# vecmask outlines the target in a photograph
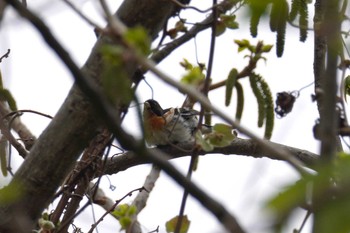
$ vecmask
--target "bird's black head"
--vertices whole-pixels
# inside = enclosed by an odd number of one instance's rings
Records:
[[[164,113],[164,111],[157,101],[153,100],[154,99],[150,99],[145,102],[148,103],[150,107],[150,110],[158,116],[162,116]]]

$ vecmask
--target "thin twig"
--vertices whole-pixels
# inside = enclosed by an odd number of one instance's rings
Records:
[[[104,30],[102,28],[104,27],[100,27],[97,23],[93,22],[90,18],[83,14],[82,11],[79,10],[73,3],[68,0],[61,0],[63,1],[76,13],[89,24],[99,31],[100,31]]]
[[[0,64],[4,58],[8,58],[8,57],[10,53],[10,49],[8,49],[6,53],[0,57]]]
[[[208,95],[209,87],[211,80],[211,75],[213,67],[214,56],[216,37],[216,24],[218,15],[217,14],[217,0],[213,0],[213,4],[212,11],[213,20],[211,24],[211,28],[212,28],[210,44],[209,51],[208,66],[206,76],[204,83],[204,86],[202,91],[203,95],[207,97]],[[189,193],[185,188],[180,206],[180,207],[178,219],[174,232],[176,233],[180,232],[181,227],[187,201]],[[197,150],[194,150],[192,154],[189,166],[187,173],[187,176],[188,180],[191,180],[192,175],[194,168],[197,164],[198,158]],[[198,122],[198,124],[199,129],[203,120],[205,109],[202,105]]]
[[[96,228],[98,224],[102,222],[105,216],[106,216],[110,213],[116,208],[119,203],[127,197],[132,196],[133,193],[137,191],[141,192],[142,191],[148,191],[143,187],[139,188],[138,188],[131,191],[126,194],[121,198],[115,201],[115,204],[107,211],[103,214],[97,222],[93,224],[88,232],[88,233],[92,233],[95,228]]]
[[[197,11],[201,13],[205,13],[210,11],[217,7],[218,5],[219,4],[215,4],[208,8],[204,10],[202,10],[196,7],[188,5],[183,4],[180,2],[176,0],[169,0],[171,1],[183,9],[191,9]]]

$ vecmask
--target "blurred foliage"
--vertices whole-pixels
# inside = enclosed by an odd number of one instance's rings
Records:
[[[187,60],[188,59],[183,59],[183,61],[179,64],[188,72],[182,77],[181,82],[184,84],[192,85],[197,87],[203,83],[205,79],[205,75],[203,72],[205,69],[205,65],[202,64],[194,65]]]
[[[216,36],[219,36],[225,33],[223,32],[226,32],[226,29],[238,29],[239,27],[238,21],[237,23],[236,21],[236,17],[235,15],[231,15],[221,14],[217,20],[216,23]]]
[[[117,218],[121,226],[121,230],[127,230],[131,223],[132,223],[133,217],[136,214],[137,210],[136,206],[135,205],[121,204],[122,205],[118,205],[113,212],[111,212],[112,215]]]
[[[125,55],[125,50],[118,46],[105,45],[102,49],[102,56],[104,67],[101,79],[102,81],[102,87],[105,93],[110,100],[110,101],[114,103],[118,100],[122,103],[127,103],[131,101],[133,97],[133,93],[131,87],[131,81],[129,78],[128,73],[126,69],[128,58],[123,56]]]
[[[128,29],[124,35],[124,37],[125,41],[135,49],[142,55],[146,55],[145,56],[149,55],[149,54],[151,50],[151,40],[148,35],[146,30],[142,27],[138,26],[137,27],[131,28]]]
[[[175,39],[178,36],[179,32],[186,33],[188,29],[187,28],[185,25],[186,21],[185,19],[180,19],[180,20],[176,22],[174,28],[168,30],[167,33],[171,39]]]
[[[166,231],[167,233],[171,233],[175,232],[176,228],[176,226],[179,220],[179,216],[177,216],[173,218],[166,222]],[[189,229],[190,225],[190,222],[187,216],[188,215],[185,215],[181,217],[181,227],[179,231],[179,233],[187,233]]]
[[[315,173],[301,177],[297,182],[288,186],[282,191],[268,201],[266,206],[272,211],[273,217],[273,227],[276,232],[280,232],[287,221],[293,217],[293,212],[300,207],[310,211],[315,211],[317,215],[320,233],[333,232],[342,233],[346,233],[350,231],[349,211],[350,209],[350,158],[349,154],[341,153],[333,163],[324,164],[320,164]]]
[[[15,202],[16,201],[20,198],[23,192],[22,187],[18,182],[14,181],[10,183],[12,184],[4,187],[0,189],[0,205],[8,205]]]

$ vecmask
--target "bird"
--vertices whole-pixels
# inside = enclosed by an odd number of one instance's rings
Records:
[[[150,146],[178,145],[186,143],[195,142],[194,134],[198,126],[198,118],[199,112],[195,110],[187,108],[171,108],[163,109],[157,101],[152,99],[150,99],[144,102],[143,117],[146,143]],[[201,127],[203,132],[209,132],[212,126],[204,125]]]

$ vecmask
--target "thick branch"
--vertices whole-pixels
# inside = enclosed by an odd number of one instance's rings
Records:
[[[237,138],[232,142],[230,146],[222,148],[215,148],[212,152],[199,151],[199,155],[215,154],[234,155],[242,155],[257,158],[268,158],[276,160],[281,160],[280,156],[273,154],[257,143],[250,139],[241,139]],[[105,168],[104,174],[114,174],[127,169],[134,166],[149,163],[149,161],[147,161],[142,157],[138,155],[133,152],[128,152],[122,155],[110,158],[106,165],[106,170]],[[282,145],[277,143],[269,142],[271,146],[278,147],[279,149],[288,151],[292,156],[301,161],[307,166],[312,168],[316,163],[319,157],[319,156],[313,153],[307,151],[292,147]],[[151,149],[149,150],[160,150],[165,153],[169,155],[169,159],[177,158],[191,155],[191,151],[181,150],[175,147],[168,146],[166,147]],[[192,148],[192,144],[182,146],[186,149]]]
[[[321,79],[321,87],[324,93],[321,97],[323,105],[320,112],[320,134],[322,143],[321,144],[321,156],[327,163],[335,157],[337,146],[337,137],[338,115],[336,110],[337,94],[338,89],[337,82],[338,57],[341,46],[340,26],[339,1],[337,0],[325,1],[325,19],[321,25],[322,31],[326,37],[327,53],[326,60],[327,67]]]

